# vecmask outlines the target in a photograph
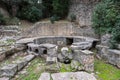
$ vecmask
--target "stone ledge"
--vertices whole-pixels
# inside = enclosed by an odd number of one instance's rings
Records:
[[[98,52],[97,56],[99,59],[103,59],[107,62],[118,67],[119,69],[120,67],[120,50],[110,49],[106,46],[101,45],[97,45],[96,47]]]

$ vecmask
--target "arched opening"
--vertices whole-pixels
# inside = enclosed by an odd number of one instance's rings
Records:
[[[73,38],[66,38],[66,44],[68,45],[72,45],[73,41]]]
[[[37,49],[36,48],[34,52],[36,53],[39,53],[39,50]]]
[[[47,49],[43,50],[43,54],[47,54],[47,50],[45,50]]]

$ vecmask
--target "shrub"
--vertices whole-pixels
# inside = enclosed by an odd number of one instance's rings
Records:
[[[116,44],[119,43],[120,39],[120,32],[119,34],[120,30],[120,13],[119,15],[120,11],[120,5],[114,0],[105,0],[103,1],[96,6],[94,11],[93,13],[92,20],[93,24],[93,28],[94,28],[96,33],[101,35],[102,34],[108,33],[112,34],[112,37],[110,41],[112,48],[116,48]],[[119,0],[118,2],[120,2]]]
[[[53,5],[53,12],[52,10],[53,14],[54,15],[56,15],[61,18],[67,17],[65,16],[68,14],[69,6],[69,2],[71,1],[67,0],[53,0],[52,7]]]
[[[115,27],[116,25],[116,27],[112,29],[112,37],[110,41],[111,45],[110,47],[113,48],[118,48],[118,44],[120,44],[120,18],[119,20],[116,24]]]
[[[42,17],[42,10],[39,9],[34,6],[28,7],[30,6],[23,8],[19,14],[18,13],[19,18],[24,19],[26,19],[32,22],[35,22],[41,19]]]
[[[3,24],[5,24],[5,20],[4,16],[0,13],[0,25]]]
[[[52,0],[44,0],[42,1],[43,9],[43,14],[44,12],[43,16],[46,18],[47,17],[51,17],[52,15],[52,11],[53,9],[52,4]]]
[[[3,5],[8,11],[12,17],[18,17],[22,19],[26,19],[33,22],[37,21],[42,18],[48,18],[55,15],[58,17],[63,18],[65,18],[67,15],[69,7],[69,2],[71,1],[67,0],[42,0],[42,4],[37,2],[39,1],[37,0],[0,0],[0,5]]]
[[[116,18],[118,15],[118,10],[116,9],[116,5],[114,5],[113,1],[109,0],[104,0],[106,1],[103,1],[95,7],[95,11],[94,11],[92,19],[93,25],[93,27],[98,34],[106,33],[107,32],[111,33],[112,29],[110,29],[114,27],[116,22]]]
[[[7,25],[19,25],[20,21],[17,17],[11,17],[9,18],[5,18],[5,21]]]

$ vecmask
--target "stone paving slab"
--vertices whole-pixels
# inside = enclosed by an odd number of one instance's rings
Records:
[[[0,79],[1,80],[11,80],[7,77],[3,77],[1,78]]]
[[[68,72],[64,73],[56,73],[51,75],[53,79],[54,80],[97,80],[93,75],[85,72]]]
[[[38,79],[41,80],[51,80],[50,77],[50,73],[44,73],[40,75],[42,76]]]
[[[45,73],[41,74],[41,76],[38,80],[97,80],[94,76],[93,74],[90,74],[86,72],[65,72],[63,73],[57,73],[51,74],[51,75],[50,77],[50,73]],[[51,76],[51,79],[50,78]]]

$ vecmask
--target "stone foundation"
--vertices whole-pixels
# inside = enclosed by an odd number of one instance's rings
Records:
[[[76,36],[72,37],[73,36],[69,37],[55,37],[51,36],[53,37],[42,37],[34,39],[33,38],[33,43],[26,43],[27,45],[28,52],[33,54],[38,55],[45,58],[47,63],[55,63],[60,62],[66,64],[74,64],[73,68],[77,70],[83,70],[91,72],[95,71],[94,70],[94,57],[93,52],[89,51],[89,48],[90,50],[93,46],[95,41],[97,43],[98,40],[96,39],[85,37],[74,37]],[[67,46],[67,47],[63,47],[61,46]],[[70,47],[69,48],[68,46],[72,46]],[[74,46],[76,47],[73,48],[73,46]],[[77,64],[78,63],[80,64]],[[60,65],[59,66],[60,68]]]
[[[100,59],[102,59],[109,63],[118,67],[119,69],[120,67],[120,50],[109,49],[108,47],[100,45],[97,45],[96,47],[98,51],[97,57]]]

